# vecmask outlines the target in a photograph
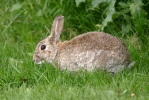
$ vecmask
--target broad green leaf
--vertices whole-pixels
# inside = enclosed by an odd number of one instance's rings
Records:
[[[112,17],[115,12],[115,8],[114,5],[115,7],[115,2],[117,1],[114,0],[92,0],[92,5],[93,9],[99,5],[99,4],[104,3],[108,3],[109,5],[106,9],[105,7],[106,17],[103,21],[101,25],[99,26],[99,30],[103,31],[104,29],[107,25],[107,23],[112,21]]]
[[[135,15],[137,11],[140,11],[140,7],[134,3],[133,3],[131,4],[130,5],[130,11],[132,15]]]
[[[119,5],[122,7],[128,7],[129,5],[128,4],[123,2],[119,2]]]
[[[92,3],[91,7],[92,5],[91,9],[92,8],[93,11],[95,7],[96,8],[99,4],[104,3],[108,3],[109,5],[106,9],[105,7],[106,18],[105,18],[100,26],[98,26],[99,28],[99,30],[103,31],[104,29],[107,25],[107,23],[112,21],[112,17],[115,12],[115,6],[114,8],[116,0],[92,0],[91,4]],[[76,6],[80,5],[79,4],[79,3],[84,2],[86,1],[84,0],[75,0],[76,2]]]
[[[147,19],[146,18],[146,13],[142,8],[141,6],[143,5],[142,1],[138,0],[140,1],[136,0],[134,2],[130,4],[130,11],[134,22],[135,28],[135,29],[139,34],[143,33],[144,29],[144,25],[145,25]]]
[[[115,0],[112,0],[112,1],[108,3],[110,4],[107,8],[106,16],[107,16],[103,21],[101,26],[101,30],[102,32],[107,25],[107,23],[112,21],[112,17],[115,12],[115,7],[114,9],[115,4]]]
[[[85,2],[85,0],[75,0],[77,8],[78,6],[81,2]]]
[[[18,3],[14,5],[13,5],[11,9],[9,10],[12,12],[19,9],[24,5],[22,4]]]
[[[137,5],[142,6],[144,5],[142,1],[143,0],[134,0],[134,1]]]
[[[109,1],[107,0],[92,0],[92,6],[93,8],[97,7],[100,3]]]

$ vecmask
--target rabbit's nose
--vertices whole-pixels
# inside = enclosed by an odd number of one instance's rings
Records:
[[[36,63],[36,59],[34,58],[31,60],[35,63]]]
[[[35,58],[33,56],[32,61],[35,62]]]
[[[34,61],[32,62],[36,62],[37,60],[37,56],[34,55],[32,60]]]

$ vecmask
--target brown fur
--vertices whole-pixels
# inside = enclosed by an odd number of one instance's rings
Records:
[[[78,63],[74,61],[78,58],[77,57],[73,58],[73,56],[69,55],[74,53],[74,55],[79,56],[79,53],[83,52],[86,53],[88,51],[93,51],[92,55],[93,54],[95,54],[95,58],[99,60],[95,61],[91,61],[93,62],[91,63],[97,63],[102,66],[99,67],[104,67],[104,66],[106,62],[111,56],[110,54],[108,55],[107,53],[115,53],[119,59],[117,59],[120,64],[125,66],[126,67],[130,62],[129,55],[128,51],[123,42],[119,39],[111,35],[101,32],[89,32],[84,34],[83,34],[76,37],[69,41],[63,42],[59,42],[58,45],[58,53],[56,59],[57,57],[60,62],[62,61],[65,62],[66,60],[68,64],[69,63],[73,63],[71,62]],[[77,65],[76,69],[71,69],[73,67],[69,66],[71,67],[70,69],[67,64],[65,65],[60,65],[64,67],[64,69],[73,70],[79,70],[79,69]],[[101,51],[102,49],[102,54],[98,55],[98,52]],[[88,68],[85,69],[92,70],[94,70],[91,68],[92,69]],[[65,59],[65,61],[62,60],[65,58],[67,58],[69,59]],[[99,65],[95,64],[94,66],[98,66]],[[89,54],[87,58],[89,58],[90,55]],[[84,56],[86,55],[85,53]],[[84,62],[79,62],[82,63]],[[97,58],[98,57],[100,58]]]
[[[56,17],[53,22],[50,36],[44,39],[40,42],[38,44],[36,48],[35,53],[33,57],[35,63],[40,64],[42,60],[46,60],[48,62],[52,64],[58,63],[61,69],[66,69],[70,71],[77,71],[80,69],[85,69],[89,71],[96,69],[109,71],[107,72],[114,72],[114,73],[118,72],[122,69],[126,69],[127,67],[130,63],[130,59],[128,51],[124,43],[119,39],[109,34],[101,32],[89,32],[75,37],[69,41],[62,42],[61,43],[59,38],[62,31],[64,19],[64,17],[60,15],[61,16]],[[42,45],[44,45],[47,47],[43,50],[40,50]]]

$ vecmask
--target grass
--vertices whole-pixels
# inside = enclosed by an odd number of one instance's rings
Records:
[[[117,33],[121,33],[121,28],[120,30],[118,24],[121,20],[114,21],[113,23],[109,23],[109,27],[106,28],[105,31],[112,34],[117,36],[123,40],[127,46],[131,55],[131,59],[136,62],[132,69],[119,73],[112,77],[109,73],[96,71],[91,73],[85,71],[81,71],[77,73],[75,73],[64,71],[63,72],[56,68],[46,63],[42,66],[35,65],[32,61],[32,56],[36,45],[41,39],[45,37],[49,34],[45,28],[45,25],[50,28],[54,17],[59,14],[63,14],[65,17],[65,22],[64,31],[61,37],[63,41],[68,40],[77,35],[83,32],[92,31],[96,30],[97,19],[94,19],[100,12],[95,16],[94,15],[95,12],[85,11],[83,10],[87,8],[83,5],[77,8],[73,3],[75,2],[67,1],[60,2],[44,0],[46,1],[38,0],[34,0],[33,2],[26,0],[27,1],[17,0],[2,0],[0,7],[0,52],[0,92],[0,96],[1,100],[47,100],[51,99],[58,100],[79,100],[83,99],[88,100],[130,100],[128,99],[137,100],[147,100],[149,93],[149,65],[148,61],[149,51],[149,43],[142,44],[139,40],[138,36],[135,34],[135,30],[133,30],[133,26],[129,26],[133,34],[129,34],[123,35]],[[149,41],[149,37],[146,35],[146,41]],[[146,29],[147,34],[149,34],[149,30]],[[69,5],[71,9],[69,11],[68,6]]]

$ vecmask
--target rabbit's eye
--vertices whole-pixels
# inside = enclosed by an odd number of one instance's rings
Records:
[[[47,47],[44,45],[43,45],[41,46],[41,50],[43,50]]]

